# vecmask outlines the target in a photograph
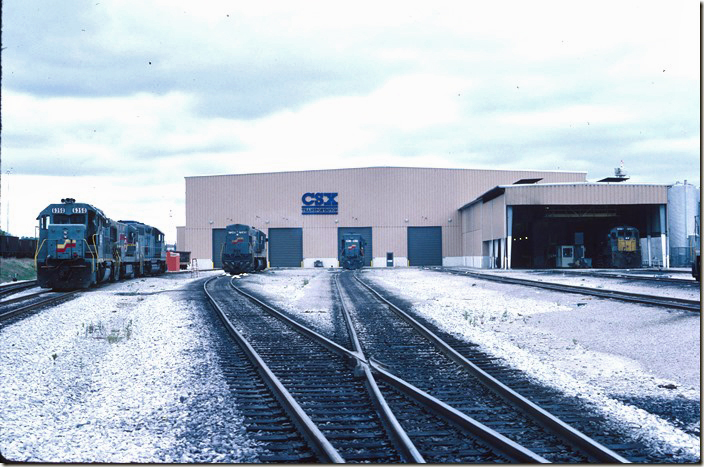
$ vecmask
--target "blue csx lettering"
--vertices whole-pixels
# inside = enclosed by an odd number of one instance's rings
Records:
[[[314,205],[317,206],[337,206],[337,202],[335,198],[337,197],[338,193],[306,193],[301,197],[303,205],[308,206]]]

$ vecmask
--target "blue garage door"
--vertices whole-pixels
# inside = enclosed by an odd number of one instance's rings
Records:
[[[222,251],[224,246],[226,235],[226,229],[222,228],[212,229],[212,252],[213,268],[222,268],[222,263],[221,259]]]
[[[365,251],[365,257],[364,266],[370,266],[373,258],[372,239],[372,227],[338,227],[338,235],[337,246],[338,262],[340,259],[340,243],[343,235],[349,233],[356,233],[361,235],[366,242]]]
[[[408,245],[408,257],[410,266],[442,266],[442,228],[438,226],[436,227],[408,227],[407,233]]]
[[[301,267],[303,258],[302,237],[302,228],[270,228],[268,231],[268,248],[270,267]]]

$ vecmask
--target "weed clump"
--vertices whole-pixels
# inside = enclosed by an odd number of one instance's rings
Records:
[[[96,339],[102,339],[111,344],[120,342],[131,338],[133,330],[133,323],[131,319],[126,324],[124,321],[117,326],[111,326],[109,332],[107,327],[100,320],[96,325],[92,322],[87,324],[83,322],[84,333],[84,337],[90,337]]]

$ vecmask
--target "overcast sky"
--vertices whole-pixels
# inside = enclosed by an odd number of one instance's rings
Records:
[[[278,2],[98,0],[87,1],[8,0],[2,1],[2,191],[0,228],[16,235],[33,235],[36,215],[47,205],[68,196],[95,205],[113,219],[133,218],[158,227],[175,243],[175,225],[185,225],[185,176],[378,166],[525,169],[585,171],[590,182],[611,175],[622,159],[631,182],[668,184],[685,180],[700,185],[700,4],[694,0],[669,1],[511,2],[469,1]]]

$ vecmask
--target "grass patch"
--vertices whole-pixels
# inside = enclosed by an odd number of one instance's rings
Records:
[[[96,325],[92,322],[87,324],[83,322],[84,336],[96,339],[106,340],[110,344],[122,342],[121,341],[130,339],[132,335],[132,319],[127,322],[123,322],[116,326],[113,323],[109,328],[100,321]]]
[[[36,279],[36,272],[34,268],[34,259],[26,258],[0,258],[0,283],[5,282],[11,282],[14,276],[19,280],[32,280]]]

